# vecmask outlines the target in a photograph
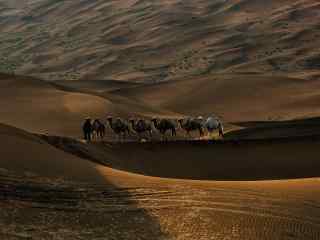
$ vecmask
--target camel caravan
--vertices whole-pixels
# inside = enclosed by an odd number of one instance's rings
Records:
[[[143,136],[147,135],[150,141],[152,140],[153,134],[156,132],[161,135],[161,140],[168,140],[167,136],[167,132],[169,132],[172,138],[177,136],[177,130],[180,128],[185,132],[188,138],[192,138],[191,132],[198,132],[200,139],[204,137],[206,132],[209,136],[218,129],[219,137],[224,138],[224,131],[222,123],[219,118],[212,116],[205,119],[202,117],[177,119],[155,118],[150,120],[142,119],[131,119],[127,120],[120,118],[107,117],[105,125],[101,120],[97,119],[93,120],[89,118],[86,119],[82,127],[84,138],[87,142],[94,140],[104,140],[106,133],[106,125],[108,125],[112,131],[117,137],[119,141],[125,141],[127,137],[136,135],[141,140],[147,141]]]

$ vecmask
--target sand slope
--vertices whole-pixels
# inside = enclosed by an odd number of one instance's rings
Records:
[[[105,119],[107,115],[121,116],[130,117],[128,116],[146,115],[150,116],[159,115],[166,112],[136,103],[132,102],[123,97],[113,98],[106,94],[99,96],[85,93],[81,93],[80,89],[76,91],[60,87],[53,84],[36,79],[27,77],[23,77],[1,74],[0,77],[0,121],[29,131],[53,135],[72,136],[77,138],[81,136],[81,124],[86,117]]]
[[[0,164],[0,168],[9,170],[21,174],[39,175],[43,177],[62,178],[72,179],[81,181],[88,181],[91,179],[95,179],[99,183],[99,176],[96,174],[95,165],[85,160],[59,150],[53,147],[34,135],[18,129],[4,125],[0,125],[1,156]]]
[[[87,238],[144,239],[206,239],[210,238],[223,239],[227,236],[234,240],[257,239],[263,240],[284,238],[317,240],[320,236],[319,189],[320,183],[319,179],[309,179],[274,181],[234,182],[192,181],[149,177],[122,172],[98,165],[55,148],[36,136],[21,130],[0,124],[0,140],[2,144],[0,151],[0,193],[0,236],[5,239],[16,239],[29,237],[50,238],[66,238],[70,239]],[[78,156],[84,148],[88,149],[87,153],[93,156],[104,153],[104,157],[116,165],[123,161],[122,157],[127,158],[127,169],[134,169],[133,165],[147,172],[148,161],[152,163],[152,170],[163,176],[166,174],[161,166],[165,166],[169,173],[187,174],[188,169],[193,168],[193,174],[199,174],[197,167],[188,165],[192,157],[198,168],[204,168],[203,162],[216,169],[219,159],[208,162],[203,154],[219,151],[213,145],[197,152],[202,146],[185,143],[171,145],[182,158],[179,165],[164,157],[172,154],[172,148],[166,146],[130,145],[109,146],[107,151],[98,144],[88,146],[81,143],[70,145],[71,140],[61,138],[60,142],[66,149],[71,148]],[[299,168],[299,174],[308,169],[309,161],[288,161],[284,152],[286,148],[280,142],[280,149],[273,145],[278,143],[266,142],[263,146],[273,146],[273,153],[283,156],[278,160],[290,170]],[[299,141],[291,144],[291,149],[297,149],[308,152],[308,146],[319,145]],[[251,155],[237,154],[242,157],[234,160],[233,165],[244,166]],[[135,153],[140,159],[119,154],[125,146],[128,151],[125,155]],[[227,146],[219,148],[221,158],[228,151]],[[203,155],[198,158],[192,155],[188,149]],[[259,147],[251,147],[252,151],[256,151],[265,154]],[[240,174],[254,174],[241,169]],[[181,151],[187,151],[188,157],[182,155]],[[259,164],[268,164],[260,159]],[[162,159],[153,158],[149,158],[157,155]],[[180,157],[176,157],[175,161],[179,162]],[[269,162],[273,163],[272,156]],[[296,151],[294,157],[298,157]]]
[[[143,102],[149,105],[166,109],[179,113],[195,116],[203,116],[215,114],[221,117],[226,122],[251,121],[259,121],[282,120],[296,118],[302,118],[310,116],[319,116],[319,108],[317,108],[319,95],[318,90],[319,86],[319,82],[285,77],[240,74],[232,75],[224,74],[222,75],[209,75],[205,77],[192,77],[182,80],[144,86],[139,86],[135,88],[115,90],[114,93]]]
[[[318,136],[320,131],[319,118],[315,117],[316,118],[301,119],[282,121],[252,122],[248,122],[234,123],[234,124],[244,128],[228,132],[226,135],[226,139],[257,139],[280,138],[294,138],[300,136],[304,136],[307,138],[311,139]]]

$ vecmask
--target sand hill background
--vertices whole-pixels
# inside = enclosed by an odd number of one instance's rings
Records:
[[[159,117],[179,118],[185,116],[208,116],[214,114],[218,116],[226,123],[226,127],[232,129],[246,127],[242,122],[255,121],[281,121],[295,119],[300,119],[319,116],[318,101],[319,96],[318,92],[319,82],[315,80],[309,80],[280,77],[241,75],[212,75],[207,77],[174,81],[158,84],[133,84],[126,82],[102,81],[66,81],[48,82],[30,77],[16,76],[0,74],[0,122],[33,132],[51,135],[66,136],[79,138],[82,134],[81,127],[84,118],[88,117],[95,118],[101,118],[104,122],[107,116],[120,116],[125,118],[136,117],[142,117],[146,118]]]
[[[32,75],[46,79],[109,79],[151,82],[220,72],[227,73],[239,72],[252,73],[264,73],[312,79],[319,78],[319,17],[320,3],[315,0],[280,0],[276,1],[252,0],[217,0],[211,1],[203,0],[187,1],[183,0],[161,1],[130,0],[118,1],[91,0],[73,1],[45,0],[40,1],[34,0],[3,0],[0,5],[1,18],[0,27],[1,32],[0,61],[0,72],[13,72],[25,75]]]

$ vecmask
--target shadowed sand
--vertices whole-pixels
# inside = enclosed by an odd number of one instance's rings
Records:
[[[272,138],[256,140],[198,141],[178,141],[137,143],[133,142],[121,143],[93,143],[88,145],[71,139],[46,136],[42,136],[46,141],[63,150],[81,157],[90,159],[98,163],[117,169],[149,176],[154,176],[171,178],[207,180],[250,180],[303,178],[318,177],[318,173],[319,164],[317,151],[320,141],[320,135],[314,136],[283,138]]]

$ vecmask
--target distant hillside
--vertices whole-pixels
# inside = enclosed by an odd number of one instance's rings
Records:
[[[320,2],[316,0],[168,0],[161,1],[149,0],[119,0],[115,1],[95,0],[79,0],[75,1],[57,0],[1,0],[0,5],[0,72],[13,72],[26,75],[32,75],[46,79],[108,79],[138,81],[158,81],[204,74],[233,72],[262,73],[317,79],[320,75]]]

